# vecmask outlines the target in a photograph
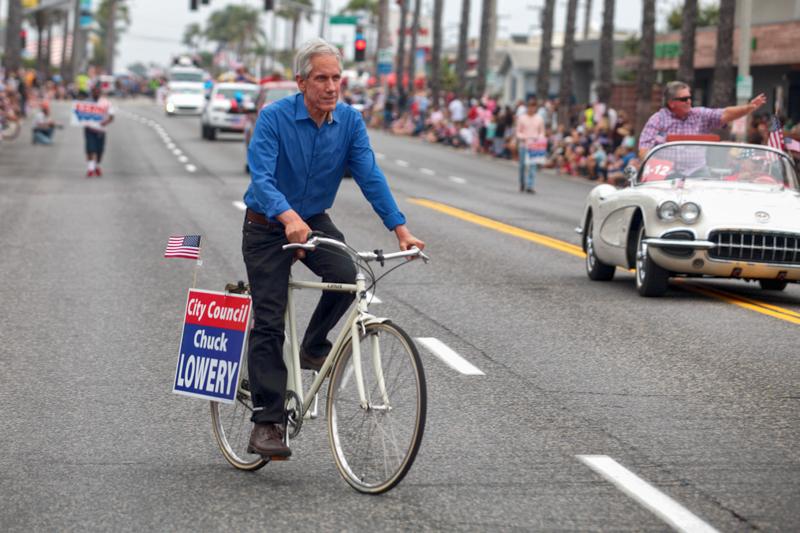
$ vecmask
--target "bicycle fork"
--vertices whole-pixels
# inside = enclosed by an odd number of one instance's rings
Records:
[[[358,320],[354,321],[351,326],[351,338],[353,363],[360,406],[365,410],[371,409],[376,410],[390,410],[388,395],[383,374],[380,349],[380,341],[377,334],[370,335],[369,339],[372,357],[372,363],[377,385],[384,405],[371,405],[367,397],[361,361],[361,348],[359,327],[366,334],[366,323],[371,315],[367,314],[366,289],[366,282],[365,277],[362,273],[358,273],[356,281],[358,299],[357,303],[359,314]]]

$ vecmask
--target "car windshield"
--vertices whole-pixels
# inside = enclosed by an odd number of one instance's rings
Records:
[[[265,94],[265,102],[270,103],[285,97],[296,93],[298,89],[294,88],[285,88],[283,89],[275,88],[273,89],[268,89]]]
[[[170,72],[170,81],[191,82],[203,82],[203,74],[200,72]]]
[[[203,94],[203,89],[201,88],[181,87],[173,88],[169,90],[175,94]]]
[[[725,182],[745,183],[766,186],[777,186],[799,191],[797,176],[788,158],[766,148],[755,145],[730,143],[668,143],[651,151],[637,177],[637,184],[662,181],[683,180],[711,180]]]
[[[237,92],[241,97],[243,99],[253,99],[256,94],[256,89],[228,88],[218,88],[216,92],[216,98],[220,98],[231,99],[236,98]]]

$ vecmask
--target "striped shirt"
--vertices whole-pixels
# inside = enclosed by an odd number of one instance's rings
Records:
[[[705,134],[723,126],[722,118],[723,108],[693,107],[685,118],[680,119],[665,106],[650,117],[642,130],[639,140],[639,150],[648,149],[667,142],[667,136],[671,134],[680,135]],[[705,149],[683,149],[680,154],[676,153],[675,161],[679,170],[690,171],[705,165]]]

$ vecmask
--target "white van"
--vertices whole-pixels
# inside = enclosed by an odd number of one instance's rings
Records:
[[[175,66],[169,69],[168,77],[167,94],[165,101],[165,111],[167,115],[184,114],[201,114],[205,105],[204,74],[203,70],[192,66]]]

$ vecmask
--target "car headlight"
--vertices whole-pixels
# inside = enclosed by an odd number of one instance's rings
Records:
[[[168,102],[166,105],[166,110],[169,112],[174,112],[175,108],[174,104],[172,102]]]
[[[687,224],[691,224],[695,223],[698,219],[700,215],[701,209],[699,205],[695,203],[691,202],[686,202],[680,206],[679,216],[683,222]]]
[[[659,205],[657,209],[657,214],[659,218],[663,220],[668,222],[673,221],[678,217],[679,213],[679,208],[678,204],[672,201],[666,201]]]

